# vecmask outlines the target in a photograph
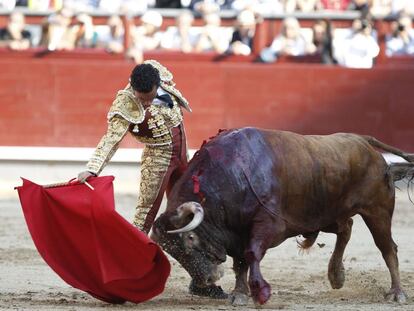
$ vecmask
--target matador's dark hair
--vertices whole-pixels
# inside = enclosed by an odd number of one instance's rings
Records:
[[[138,92],[147,93],[152,90],[155,85],[157,88],[160,84],[160,76],[158,70],[150,64],[140,64],[135,67],[132,72],[130,78],[130,83],[133,89]]]

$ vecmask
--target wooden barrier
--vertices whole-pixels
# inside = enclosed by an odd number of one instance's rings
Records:
[[[294,131],[305,134],[327,134],[337,132],[352,132],[372,135],[388,143],[412,152],[414,151],[414,126],[412,120],[414,114],[413,95],[414,67],[412,63],[402,65],[389,62],[369,70],[359,70],[313,64],[294,64],[290,63],[262,64],[242,60],[214,62],[210,59],[200,59],[198,55],[184,55],[177,53],[148,53],[145,58],[156,58],[173,72],[178,87],[191,103],[193,114],[185,113],[185,122],[190,148],[198,148],[204,140],[216,134],[218,129],[251,126]],[[42,57],[33,57],[30,52],[24,53],[0,51],[0,146],[58,146],[95,147],[106,128],[106,113],[117,91],[125,86],[134,64],[120,57],[95,52],[93,57],[85,57],[85,52],[58,52]],[[136,146],[136,142],[129,138],[122,146],[131,147]]]

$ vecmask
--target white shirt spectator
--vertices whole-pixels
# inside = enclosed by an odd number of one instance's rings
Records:
[[[275,38],[270,47],[271,50],[276,54],[295,56],[305,55],[307,50],[308,42],[302,34],[300,25],[298,19],[291,17],[289,17],[284,19],[280,35]]]
[[[46,42],[47,46],[49,50],[56,50],[69,49],[73,48],[73,44],[74,42],[73,38],[73,34],[70,29],[69,25],[70,26],[72,18],[72,11],[64,7],[63,9],[53,14],[48,17],[48,28]]]
[[[183,10],[180,14],[176,19],[176,26],[171,26],[167,28],[162,37],[161,43],[161,47],[164,49],[180,51],[188,53],[192,51],[196,43],[199,33],[198,29],[192,27],[192,25],[194,18],[191,11]]]
[[[103,25],[95,26],[96,31],[98,35],[98,47],[104,47],[108,52],[115,53],[119,53],[123,52],[124,48],[123,44],[124,42],[124,32],[125,34],[123,23],[121,19],[118,15],[112,15],[108,20],[107,25]]]
[[[386,52],[387,56],[406,55],[414,55],[414,32],[409,33],[409,40],[408,42],[404,42],[403,38],[398,37],[394,37],[390,38],[386,41]]]
[[[134,47],[143,51],[153,50],[159,48],[161,41],[162,37],[162,33],[160,30],[163,22],[163,18],[159,12],[152,10],[145,13],[141,18],[141,25],[131,29],[131,34],[133,38]]]
[[[202,28],[202,30],[197,39],[195,46],[195,52],[209,52],[213,51],[217,53],[221,53],[225,52],[228,48],[230,40],[225,34],[226,30],[226,27],[220,27],[221,21],[220,17],[218,13],[210,13],[203,16],[205,24]]]
[[[182,37],[177,26],[171,26],[166,29],[162,36],[161,45],[162,49],[175,50],[179,51],[182,50]],[[196,28],[192,28],[194,29],[189,29],[188,33],[188,37],[190,45],[190,46],[194,46],[198,37],[199,33],[198,29]],[[190,52],[186,50],[185,50],[184,52]]]
[[[380,49],[378,44],[372,35],[360,31],[355,33],[341,42],[336,42],[335,46],[336,56],[339,65],[350,68],[373,68],[373,61],[376,56],[378,56]]]
[[[305,55],[306,53],[307,42],[303,36],[299,35],[299,36],[295,37],[295,39],[289,39],[285,37],[281,36],[275,38],[270,47],[271,50],[276,54],[283,54],[293,56],[298,56]]]
[[[408,16],[401,16],[397,21],[392,24],[393,31],[392,35],[387,36],[386,41],[386,52],[387,56],[402,55],[414,55],[414,30],[412,27],[412,19]]]

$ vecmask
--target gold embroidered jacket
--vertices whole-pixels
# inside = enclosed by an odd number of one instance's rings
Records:
[[[87,170],[98,175],[112,157],[126,133],[130,132],[138,141],[151,146],[163,146],[172,144],[172,138],[170,129],[179,125],[183,119],[180,106],[191,112],[187,101],[176,88],[172,80],[172,74],[164,67],[155,61],[151,60],[143,63],[149,63],[159,70],[161,80],[160,87],[170,94],[173,101],[173,108],[162,105],[152,105],[145,109],[141,103],[137,100],[133,92],[132,87],[128,84],[125,89],[119,91],[108,113],[108,128],[106,133],[100,141],[87,165]]]

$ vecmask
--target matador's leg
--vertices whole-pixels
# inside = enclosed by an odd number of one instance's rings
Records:
[[[143,152],[141,166],[141,173],[140,192],[135,216],[133,221],[134,225],[146,233],[149,232],[160,206],[172,169],[171,165],[172,151],[172,145],[166,146],[146,146]]]

